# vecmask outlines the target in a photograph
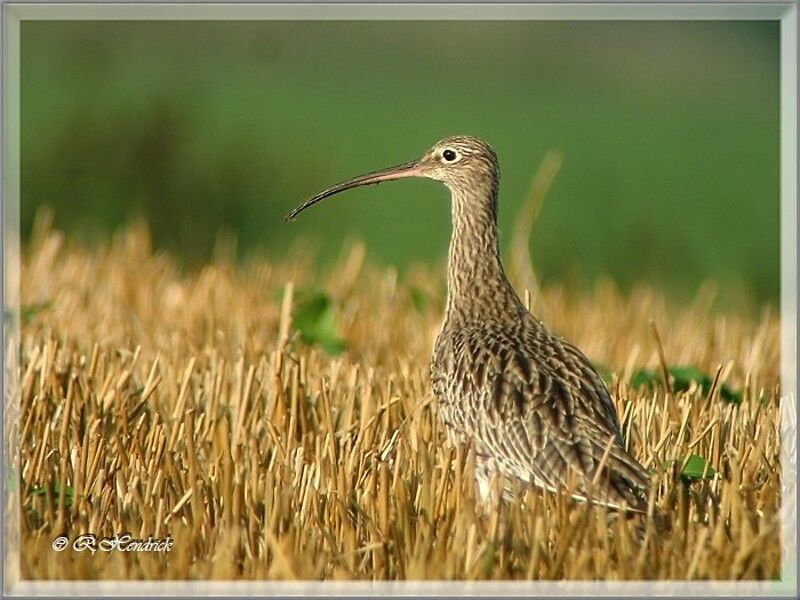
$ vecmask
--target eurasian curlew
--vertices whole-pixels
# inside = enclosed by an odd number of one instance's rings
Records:
[[[288,215],[288,221],[319,201],[347,189],[407,177],[426,177],[444,183],[451,191],[452,233],[449,249],[447,280],[448,296],[442,327],[434,346],[430,372],[439,415],[449,435],[457,440],[471,441],[475,448],[477,481],[482,494],[488,491],[490,477],[494,471],[555,492],[569,491],[575,498],[594,501],[615,508],[640,512],[646,510],[645,493],[649,486],[649,474],[624,448],[617,414],[606,385],[583,353],[573,345],[551,333],[526,309],[504,273],[498,246],[497,209],[499,170],[495,153],[487,143],[475,137],[455,136],[439,141],[419,159],[347,180],[313,196]]]

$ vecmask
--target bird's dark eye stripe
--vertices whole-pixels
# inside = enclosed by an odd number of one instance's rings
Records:
[[[455,160],[456,156],[456,152],[451,149],[445,149],[442,155],[443,157],[446,161],[451,161]]]

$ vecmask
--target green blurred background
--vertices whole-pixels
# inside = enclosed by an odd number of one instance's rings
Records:
[[[723,297],[777,303],[779,288],[779,25],[772,22],[22,22],[22,232],[28,236],[38,207],[53,207],[57,224],[76,236],[96,240],[136,216],[148,219],[156,246],[178,254],[188,267],[208,259],[220,229],[235,233],[241,256],[257,250],[279,259],[298,238],[311,242],[323,262],[337,256],[345,240],[363,239],[373,260],[402,267],[418,261],[442,261],[450,234],[447,190],[430,181],[407,181],[353,191],[312,209],[292,226],[282,217],[305,197],[346,177],[414,158],[442,136],[464,133],[484,137],[497,149],[501,164],[500,223],[506,242],[533,175],[548,149],[560,150],[565,160],[539,214],[530,244],[540,279],[587,286],[600,274],[611,275],[624,287],[643,279],[677,297],[689,298],[705,278],[719,282]]]

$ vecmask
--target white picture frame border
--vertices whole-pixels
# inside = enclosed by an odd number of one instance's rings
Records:
[[[3,143],[2,178],[3,278],[4,308],[11,317],[4,325],[2,384],[6,400],[2,411],[3,451],[3,491],[0,508],[3,516],[3,594],[14,596],[216,596],[345,596],[368,595],[391,596],[437,595],[448,596],[482,595],[499,596],[742,596],[797,597],[797,445],[796,441],[797,365],[797,57],[798,7],[796,2],[611,3],[607,2],[493,3],[261,3],[100,3],[34,2],[2,4]],[[781,89],[780,94],[781,297],[782,485],[782,581],[619,581],[455,581],[349,582],[307,581],[285,582],[255,581],[32,581],[20,579],[18,554],[19,544],[18,497],[9,483],[8,471],[16,473],[17,391],[19,283],[20,123],[20,21],[43,20],[548,20],[780,20]]]

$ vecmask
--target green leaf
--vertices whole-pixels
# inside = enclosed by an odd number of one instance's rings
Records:
[[[716,474],[714,470],[707,461],[698,455],[693,454],[690,455],[683,468],[680,475],[683,480],[688,483],[702,478],[704,470],[706,470],[705,478],[710,479]]]
[[[56,481],[51,488],[51,496],[57,508],[59,506],[60,498],[60,484]],[[72,506],[74,498],[74,491],[73,487],[68,485],[65,490],[65,508],[69,508]],[[36,486],[31,489],[31,494],[37,496],[45,496],[46,492],[45,488],[40,486]]]
[[[720,396],[723,401],[733,404],[737,405],[741,403],[743,395],[742,390],[735,391],[731,390],[725,383],[720,388]]]
[[[675,392],[686,391],[690,389],[693,381],[699,386],[703,394],[707,395],[710,391],[713,380],[709,375],[692,366],[670,366],[667,370],[671,377],[671,389]],[[655,388],[663,379],[660,373],[649,369],[641,368],[634,373],[630,382],[631,388],[639,388],[644,387]],[[720,388],[720,396],[723,401],[739,405],[742,399],[742,391],[732,391],[727,385],[723,384]]]
[[[701,387],[703,394],[707,394],[710,389],[712,383],[712,379],[708,375],[693,367],[689,366],[672,366],[667,369],[673,380],[672,387],[674,391],[686,391],[690,389],[692,382],[695,382]]]
[[[293,323],[302,333],[317,327],[330,305],[330,298],[323,292],[316,292],[311,295],[304,298],[302,294],[299,294],[297,300],[293,317]]]
[[[293,327],[299,331],[301,339],[308,344],[320,346],[327,353],[333,355],[339,354],[346,349],[346,344],[338,335],[336,314],[329,296],[323,292],[318,291],[308,294],[304,293],[299,295],[293,318]]]
[[[422,290],[416,286],[412,286],[409,290],[410,299],[413,307],[417,313],[423,313],[425,308],[427,304],[427,298]]]
[[[634,388],[648,387],[653,388],[660,379],[652,370],[641,368],[634,373],[631,379],[630,385]]]
[[[73,503],[74,495],[74,488],[68,485],[65,489],[65,508],[71,508]],[[58,505],[60,498],[60,487],[58,483],[54,483],[54,494],[56,505]]]

